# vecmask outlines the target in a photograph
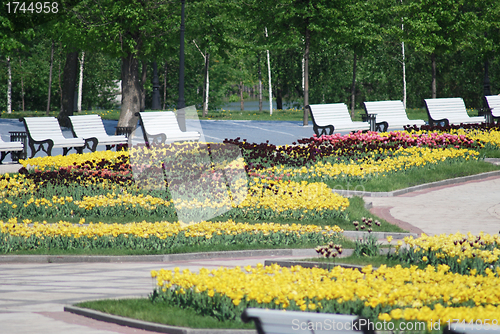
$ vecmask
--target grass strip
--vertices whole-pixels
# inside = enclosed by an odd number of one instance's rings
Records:
[[[397,172],[388,174],[385,176],[379,175],[366,180],[351,180],[347,182],[340,180],[331,180],[324,182],[330,187],[336,189],[353,190],[375,192],[388,192],[428,183],[466,176],[479,174],[492,171],[500,170],[500,167],[483,161],[467,161],[453,164],[438,164],[429,168],[415,168],[404,173]]]
[[[216,252],[229,251],[250,250],[273,249],[312,249],[319,245],[315,243],[301,243],[303,244],[271,245],[251,244],[216,245],[204,246],[206,245],[177,247],[173,249],[147,250],[118,249],[114,248],[104,249],[68,249],[64,250],[55,248],[53,249],[41,248],[33,250],[26,250],[10,252],[3,255],[64,255],[68,256],[75,255],[92,255],[115,256],[140,255],[161,255],[206,252]],[[337,242],[345,248],[353,248],[354,243],[350,240],[346,240]]]
[[[169,306],[163,302],[152,302],[148,299],[130,299],[90,301],[77,304],[75,306],[94,310],[106,313],[130,318],[145,321],[168,325],[195,328],[220,329],[256,329],[253,323],[246,324],[240,321],[219,321],[213,317],[200,315],[191,309],[183,309],[176,307]]]

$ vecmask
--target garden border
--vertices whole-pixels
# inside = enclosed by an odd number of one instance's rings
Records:
[[[89,309],[86,309],[73,306],[65,306],[63,311],[87,317],[96,320],[144,330],[173,334],[228,334],[232,333],[245,334],[256,334],[257,330],[233,329],[196,329],[185,327],[167,325],[150,322],[119,316],[109,314]]]
[[[478,174],[472,175],[449,179],[428,183],[402,189],[397,190],[390,192],[373,192],[350,190],[346,190],[332,189],[332,191],[341,195],[346,196],[376,197],[393,197],[420,190],[442,186],[451,185],[462,183],[469,181],[479,180],[494,176],[500,176],[500,170]]]
[[[89,263],[135,262],[168,262],[215,259],[227,259],[269,256],[297,256],[312,257],[317,255],[316,250],[309,248],[301,248],[297,249],[270,249],[209,252],[172,254],[148,255],[109,256],[105,255],[0,255],[0,263]],[[417,233],[381,232],[370,232],[379,239],[386,239],[389,235],[396,239],[402,239],[407,236],[419,237]],[[368,234],[368,232],[356,231],[344,231],[344,235],[349,238],[356,239]]]

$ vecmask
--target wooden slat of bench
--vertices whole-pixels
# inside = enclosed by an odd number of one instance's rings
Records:
[[[446,119],[448,120],[450,124],[471,123],[479,123],[484,122],[484,117],[472,117],[468,116],[466,109],[465,104],[462,98],[438,98],[434,99],[424,99],[426,105],[427,111],[430,118],[435,121]]]
[[[122,135],[108,135],[105,129],[104,125],[100,116],[96,114],[90,115],[81,115],[69,116],[72,126],[74,135],[77,137],[85,139],[85,140],[93,138],[97,139],[99,145],[109,145],[124,144],[128,143],[126,136]]]
[[[149,136],[155,136],[165,134],[166,136],[166,142],[189,140],[199,140],[200,134],[194,131],[186,132],[181,131],[178,124],[177,119],[174,113],[170,111],[162,111],[158,112],[141,112],[140,115],[143,126],[143,131]]]
[[[408,119],[404,106],[402,101],[398,100],[390,100],[386,101],[376,101],[364,102],[365,110],[367,114],[376,114],[376,123],[384,122],[388,122],[389,128],[398,126],[400,127],[406,125],[424,125],[426,124],[424,120],[412,120]]]
[[[103,137],[108,135],[105,130],[102,120],[100,116],[96,114],[92,115],[87,115],[69,116],[75,133],[79,137],[84,138],[84,139],[98,136]]]
[[[0,137],[0,150],[1,152],[10,151],[22,151],[24,148],[24,146],[22,142],[7,142],[3,141]]]
[[[354,330],[360,327],[356,323],[358,316],[321,313],[290,311],[262,309],[256,308],[247,308],[242,315],[242,320],[245,322],[254,321],[259,334],[328,334],[334,333],[343,334],[352,334],[360,331]],[[310,331],[312,327],[314,331]]]
[[[355,130],[359,129],[368,130],[369,128],[369,124],[364,122],[353,122],[348,111],[347,106],[343,103],[337,103],[333,104],[326,104],[310,105],[309,107],[313,116],[313,120],[316,124],[318,126],[322,127],[330,125],[334,126],[335,130],[343,130],[350,129]]]
[[[28,143],[32,152],[31,158],[40,150],[46,151],[48,155],[51,155],[52,148],[63,148],[63,154],[65,155],[71,148],[75,148],[80,154],[86,142],[81,138],[65,138],[62,133],[61,129],[57,120],[55,117],[27,117],[20,119],[24,121],[26,130],[28,135]],[[35,149],[35,145],[38,145],[38,149]]]
[[[489,108],[490,108],[492,116],[496,118],[500,117],[500,95],[494,95],[490,96],[485,96]]]
[[[53,140],[54,143],[62,141],[66,139],[63,135],[58,122],[55,117],[24,117],[27,126],[27,130],[32,139],[36,141],[43,141],[49,139]]]

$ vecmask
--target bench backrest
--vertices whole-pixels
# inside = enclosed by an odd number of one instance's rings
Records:
[[[488,106],[491,110],[492,115],[495,117],[500,117],[500,95],[493,95],[489,96],[485,96]]]
[[[85,138],[100,137],[107,136],[105,128],[100,115],[94,114],[89,115],[78,115],[68,116],[71,122],[73,132],[76,137]]]
[[[469,117],[467,113],[465,104],[462,98],[437,98],[433,99],[425,99],[426,108],[429,116],[432,120],[436,120],[447,119],[452,123],[456,120],[467,120]]]
[[[182,132],[179,127],[176,116],[173,111],[160,111],[156,112],[140,112],[141,121],[143,125],[143,130],[149,135],[168,134],[177,133]]]
[[[397,122],[402,122],[406,124],[410,124],[411,122],[408,118],[406,112],[403,102],[399,100],[389,100],[387,101],[380,101],[364,102],[366,114],[376,114],[376,121],[379,122],[387,121],[390,125],[390,121]]]
[[[24,121],[26,130],[31,138],[35,141],[41,141],[51,139],[55,142],[59,140],[64,140],[66,139],[63,135],[57,119],[54,117],[24,117]]]
[[[274,310],[255,308],[247,308],[242,315],[242,319],[245,323],[254,320],[258,334],[328,334],[334,333],[339,334],[353,334],[357,332],[361,332],[357,316],[322,313]],[[373,333],[370,331],[363,331],[367,333]]]
[[[353,124],[352,120],[346,104],[342,103],[337,103],[333,104],[325,104],[309,105],[310,110],[314,123],[319,126],[323,126],[332,125],[337,126],[340,124]]]

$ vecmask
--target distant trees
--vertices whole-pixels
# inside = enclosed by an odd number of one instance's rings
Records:
[[[438,3],[430,0],[375,0],[371,1],[313,0],[186,0],[186,59],[185,92],[186,104],[195,104],[201,109],[207,95],[205,79],[209,73],[208,109],[215,109],[231,94],[243,96],[244,87],[258,87],[260,81],[267,87],[266,50],[270,51],[274,98],[279,109],[284,107],[286,102],[300,107],[306,104],[344,102],[354,108],[365,100],[403,99],[403,83],[401,43],[405,43],[407,107],[420,107],[423,99],[431,97],[462,96],[470,107],[480,107],[484,93],[498,93],[500,76],[500,2],[493,0],[444,0]],[[85,75],[83,79],[82,109],[111,107],[116,83],[122,81],[122,100],[119,126],[135,126],[135,112],[140,110],[143,90],[147,109],[151,96],[152,60],[158,62],[162,97],[165,108],[175,108],[177,102],[180,8],[180,0],[61,0],[61,12],[51,16],[8,16],[3,7],[0,13],[0,109],[7,110],[9,102],[12,109],[43,110],[47,108],[51,47],[54,40],[50,109],[60,111],[60,122],[75,111],[75,91],[78,80],[78,54],[85,51]],[[140,72],[142,64],[146,65],[145,80]],[[210,62],[204,62],[199,52],[209,56]],[[267,27],[269,34],[267,39],[263,30]],[[309,120],[304,112],[304,125]]]

